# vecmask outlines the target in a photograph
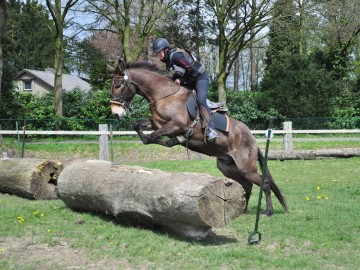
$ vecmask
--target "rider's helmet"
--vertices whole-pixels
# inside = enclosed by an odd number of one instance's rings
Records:
[[[169,48],[169,42],[164,38],[157,38],[153,43],[153,52],[156,53],[164,49]]]

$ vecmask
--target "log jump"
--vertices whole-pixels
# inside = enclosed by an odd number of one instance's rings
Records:
[[[119,223],[150,228],[161,228],[184,237],[198,239],[206,237],[213,227],[224,227],[244,212],[245,206],[245,195],[241,185],[231,179],[219,179],[207,174],[191,173],[174,173],[134,166],[124,166],[101,160],[76,160],[64,168],[58,179],[58,194],[67,206],[74,209],[84,211],[90,211],[113,216]]]
[[[18,196],[31,199],[57,199],[58,197],[56,190],[57,182],[57,178],[63,167],[61,162],[42,159],[22,158],[13,158],[9,159],[0,159],[0,192],[5,193],[18,195]]]

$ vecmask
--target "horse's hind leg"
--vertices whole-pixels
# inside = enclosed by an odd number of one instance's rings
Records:
[[[234,180],[241,184],[245,192],[246,204],[245,212],[247,210],[248,204],[251,194],[253,184],[245,179],[239,172],[235,163],[232,157],[224,157],[220,158],[221,157],[217,158],[217,166],[219,169],[225,176]]]
[[[250,197],[252,185],[255,184],[259,186],[261,185],[261,177],[257,171],[257,152],[250,151],[246,153],[242,153],[238,151],[233,151],[235,152],[229,153],[229,157],[225,158],[218,158],[218,167],[224,174],[224,175],[237,181],[242,185],[246,193],[246,197],[247,203]],[[263,185],[263,190],[265,194],[266,204],[266,209],[264,213],[269,216],[273,214],[273,210],[271,194],[271,189],[269,180],[265,177]]]
[[[241,151],[237,150],[230,154],[233,158],[239,173],[248,181],[257,185],[260,187],[261,183],[261,177],[257,171],[257,151],[250,151],[246,153],[242,153]],[[273,209],[271,195],[271,190],[270,183],[269,179],[265,176],[263,186],[263,190],[265,195],[266,203],[266,209],[264,214],[269,216],[273,214]]]

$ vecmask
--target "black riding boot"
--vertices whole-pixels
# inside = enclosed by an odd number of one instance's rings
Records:
[[[213,123],[210,118],[210,113],[205,107],[200,105],[201,109],[201,112],[207,123],[207,127],[205,131],[206,137],[206,139],[210,142],[211,142],[215,141],[218,136],[218,134],[215,130],[214,124]]]

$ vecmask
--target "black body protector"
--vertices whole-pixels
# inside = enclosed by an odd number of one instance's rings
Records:
[[[173,69],[175,73],[172,80],[179,79],[181,84],[185,84],[191,87],[195,86],[196,79],[202,75],[205,71],[205,68],[189,51],[177,48],[169,49],[166,53],[164,60],[166,63],[166,67],[168,70]]]

